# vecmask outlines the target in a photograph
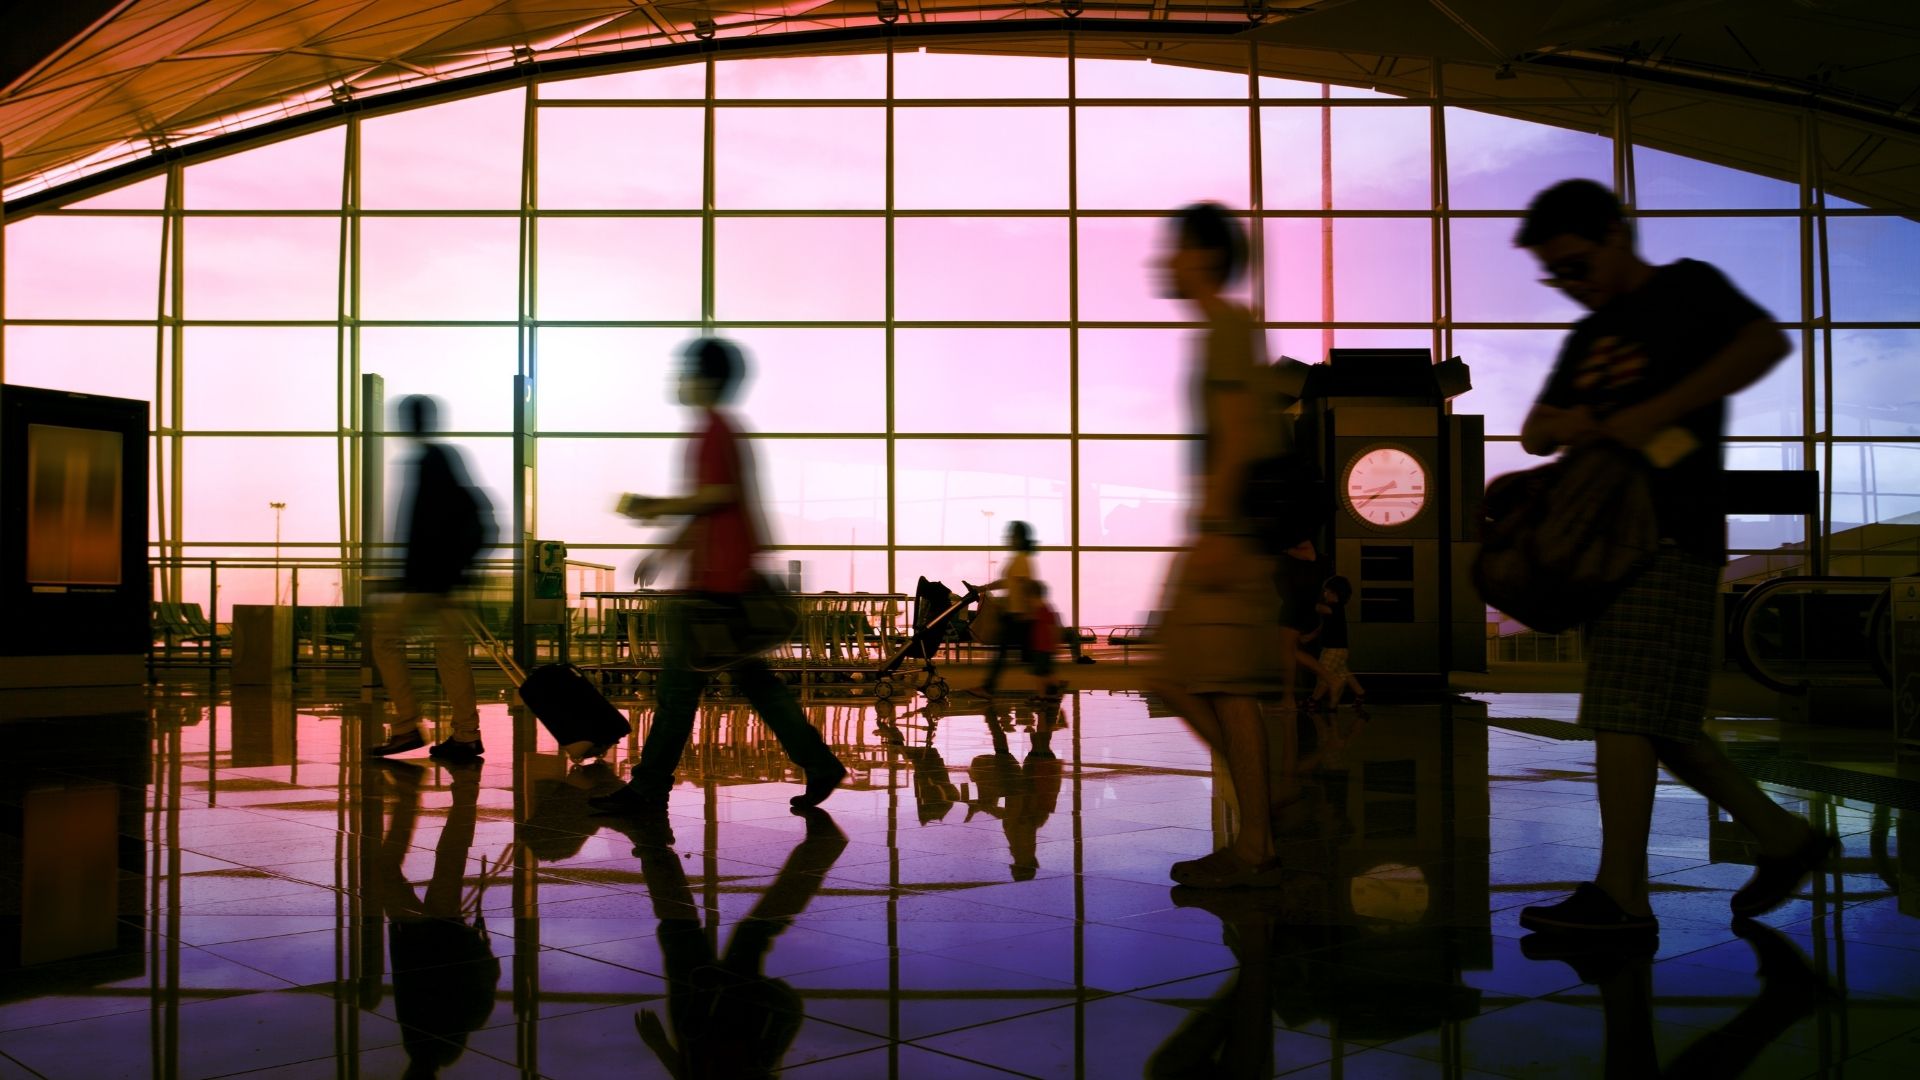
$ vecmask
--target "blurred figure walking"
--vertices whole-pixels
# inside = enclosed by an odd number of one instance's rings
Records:
[[[437,671],[451,711],[452,736],[430,748],[433,757],[454,761],[476,760],[483,755],[474,682],[465,636],[464,613],[453,593],[467,583],[476,558],[495,538],[492,504],[472,482],[457,450],[429,438],[437,429],[437,405],[430,396],[412,395],[399,402],[402,431],[419,444],[401,504],[405,552],[399,593],[380,599],[373,614],[371,652],[394,713],[385,740],[368,751],[371,756],[384,757],[409,752],[428,744],[421,709],[412,687],[402,640],[411,632],[424,627],[433,635]]]
[[[1242,494],[1249,463],[1279,452],[1279,428],[1265,380],[1265,353],[1261,332],[1245,309],[1223,294],[1243,269],[1246,247],[1241,225],[1219,204],[1200,203],[1180,211],[1165,266],[1172,294],[1189,302],[1208,323],[1203,347],[1191,377],[1199,443],[1194,495],[1196,537],[1170,575],[1162,634],[1166,649],[1162,672],[1151,689],[1193,728],[1228,766],[1238,812],[1237,831],[1227,847],[1201,858],[1175,863],[1170,876],[1180,884],[1210,888],[1279,885],[1269,814],[1268,738],[1260,700],[1291,689],[1289,675],[1298,639],[1283,640],[1275,562],[1256,544]]]
[[[759,656],[747,652],[716,662],[711,640],[729,637],[727,624],[752,622],[749,609],[766,596],[769,586],[753,567],[764,538],[749,448],[724,408],[745,374],[745,358],[737,346],[720,338],[702,338],[685,347],[677,391],[681,404],[700,411],[702,428],[690,443],[687,464],[690,493],[675,497],[623,496],[616,511],[641,521],[674,516],[688,519],[670,549],[686,557],[686,597],[669,601],[662,638],[663,660],[654,719],[627,786],[589,800],[596,809],[610,813],[664,812],[705,688],[722,665],[805,777],[805,792],[790,800],[795,809],[817,806],[844,780],[847,771],[805,716],[790,690]],[[700,612],[719,619],[695,622]]]

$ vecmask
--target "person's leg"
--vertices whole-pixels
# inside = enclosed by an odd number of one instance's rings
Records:
[[[1599,730],[1596,734],[1596,779],[1602,827],[1601,859],[1595,883],[1627,913],[1641,916],[1648,912],[1646,852],[1656,778],[1656,757],[1652,741],[1644,736]]]
[[[1009,613],[1001,616],[999,630],[1000,636],[986,675],[980,688],[981,692],[989,695],[995,692],[1000,678],[1009,658],[1018,656],[1023,644],[1024,621]]]
[[[654,716],[628,784],[610,794],[588,798],[589,805],[602,812],[634,814],[664,810],[675,779],[676,770],[689,740],[709,676],[689,667],[687,650],[687,628],[684,618],[671,614],[665,621],[662,643],[662,668],[656,686],[657,695]]]
[[[790,800],[793,806],[802,808],[816,806],[827,798],[846,776],[846,770],[817,730],[808,720],[788,687],[763,661],[756,658],[747,661],[734,669],[734,681],[788,756],[806,774],[806,791]]]
[[[1257,699],[1251,696],[1233,695],[1220,698],[1218,710],[1228,745],[1228,766],[1240,812],[1239,829],[1229,848],[1244,865],[1257,865],[1271,859],[1274,851],[1271,833],[1269,809],[1269,765],[1266,721]]]
[[[1166,682],[1155,680],[1148,683],[1148,691],[1161,699],[1204,740],[1214,752],[1224,757],[1227,751],[1225,731],[1209,696],[1190,693],[1180,686]]]
[[[670,659],[659,676],[654,717],[642,746],[640,759],[633,770],[628,787],[649,795],[663,794],[673,787],[676,771],[692,732],[708,676]]]
[[[475,684],[471,659],[466,640],[466,620],[461,608],[450,596],[435,597],[434,609],[436,665],[451,714],[452,738],[464,742],[478,742],[480,735]]]
[[[1752,779],[1737,769],[1712,738],[1704,736],[1689,742],[1663,739],[1653,743],[1661,763],[1677,778],[1724,809],[1756,838],[1762,855],[1788,857],[1804,845],[1813,830],[1811,826],[1770,799]]]
[[[381,680],[387,690],[393,715],[388,724],[385,740],[370,750],[376,757],[405,752],[425,745],[426,739],[419,706],[413,690],[404,650],[404,641],[420,598],[415,594],[402,594],[388,598],[373,611],[369,650]]]
[[[1809,874],[1816,872],[1838,851],[1838,842],[1824,831],[1782,808],[1731,763],[1714,740],[1703,736],[1690,741],[1660,740],[1655,744],[1661,760],[1674,775],[1723,808],[1756,838],[1759,848],[1753,875],[1731,898],[1733,913],[1740,918],[1755,918],[1787,901]]]

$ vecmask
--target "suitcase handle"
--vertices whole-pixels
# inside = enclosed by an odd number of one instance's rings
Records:
[[[467,613],[464,618],[468,628],[517,689],[525,683],[527,677],[526,673],[508,653],[505,648],[472,613]]]

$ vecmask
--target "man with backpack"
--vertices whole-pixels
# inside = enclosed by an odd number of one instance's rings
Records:
[[[1645,455],[1651,465],[1652,500],[1660,539],[1657,554],[1586,628],[1588,661],[1578,723],[1594,732],[1601,847],[1595,881],[1580,884],[1566,901],[1524,908],[1519,925],[1594,949],[1650,948],[1659,926],[1649,903],[1647,851],[1658,766],[1705,796],[1753,834],[1759,847],[1752,879],[1730,897],[1735,918],[1753,918],[1777,907],[1838,848],[1834,838],[1776,804],[1703,733],[1715,633],[1717,592],[1726,556],[1725,516],[1719,500],[1725,398],[1757,381],[1789,351],[1789,343],[1770,317],[1708,264],[1684,259],[1661,267],[1646,263],[1635,250],[1632,227],[1613,193],[1591,181],[1570,179],[1535,197],[1515,244],[1528,250],[1547,274],[1542,283],[1561,290],[1591,313],[1573,329],[1520,434],[1523,450],[1542,456],[1597,440],[1611,440]]]
[[[402,640],[415,627],[430,627],[435,641],[436,667],[452,713],[452,736],[430,748],[430,755],[448,761],[477,761],[484,753],[478,721],[475,686],[465,638],[464,614],[452,594],[467,581],[474,561],[495,535],[491,503],[471,482],[458,451],[428,438],[437,428],[437,406],[431,397],[416,394],[400,401],[401,430],[420,445],[402,501],[405,550],[400,591],[383,602],[373,615],[371,654],[392,702],[393,714],[385,740],[369,750],[369,756],[386,757],[416,750],[428,744],[420,707],[412,687]]]

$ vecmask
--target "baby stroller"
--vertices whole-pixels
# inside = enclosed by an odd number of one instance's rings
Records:
[[[880,701],[890,700],[902,691],[921,690],[931,702],[943,700],[949,692],[948,682],[937,674],[934,659],[939,647],[947,638],[950,628],[964,611],[978,599],[978,590],[970,586],[965,594],[956,594],[940,583],[921,577],[915,591],[912,635],[897,652],[885,660],[875,672],[874,694]],[[902,667],[911,658],[919,663],[903,673]]]

